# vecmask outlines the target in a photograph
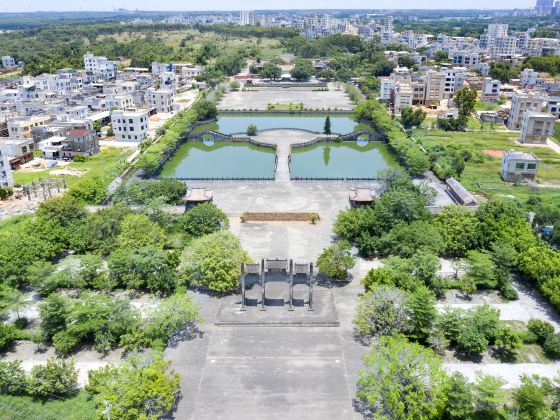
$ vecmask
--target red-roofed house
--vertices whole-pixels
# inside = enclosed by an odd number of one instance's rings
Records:
[[[63,145],[62,150],[62,158],[70,158],[77,155],[87,157],[99,154],[100,150],[98,139],[94,130],[83,128],[74,128],[67,133],[66,138],[62,141]]]

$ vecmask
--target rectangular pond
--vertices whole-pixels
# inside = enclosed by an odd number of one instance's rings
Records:
[[[248,126],[252,124],[256,125],[258,130],[271,129],[300,129],[323,133],[327,114],[225,114],[218,114],[217,123],[213,124],[213,129],[222,133],[227,134],[245,133]],[[354,121],[351,114],[334,114],[329,116],[331,123],[331,132],[334,134],[347,134],[353,132],[358,123]]]
[[[369,142],[364,145],[359,145],[355,142],[319,142],[309,146],[293,148],[291,155],[291,178],[312,178],[331,179],[342,178],[373,179],[377,177],[379,171],[392,167],[398,167],[399,163],[387,144],[383,142]]]
[[[255,179],[266,178],[274,179],[275,167],[275,152],[273,148],[259,147],[248,143],[230,142],[217,142],[210,146],[200,142],[185,142],[165,164],[159,176],[163,178],[196,179],[221,178]]]

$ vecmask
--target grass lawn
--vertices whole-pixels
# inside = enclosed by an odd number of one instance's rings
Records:
[[[560,144],[560,122],[556,122],[555,127],[555,133],[553,137],[552,136],[552,140],[559,144]]]
[[[425,146],[440,145],[454,145],[460,149],[466,149],[473,153],[474,158],[466,163],[464,172],[461,177],[461,181],[468,190],[492,197],[510,195],[525,200],[531,195],[538,194],[546,200],[560,201],[560,189],[541,189],[537,194],[524,185],[510,185],[503,183],[500,176],[501,158],[485,155],[482,151],[486,149],[504,151],[511,149],[521,150],[534,153],[541,160],[537,178],[538,183],[555,184],[560,184],[560,155],[548,148],[521,146],[515,142],[519,134],[512,132],[447,132],[436,130],[416,130],[413,136]],[[477,183],[478,181],[492,183],[498,188],[495,189],[481,189]]]
[[[62,169],[70,169],[84,171],[86,172],[81,176],[65,176],[68,187],[85,178],[100,175],[106,172],[115,164],[127,158],[132,153],[131,149],[110,147],[102,149],[99,155],[89,158],[84,162],[72,162],[68,165],[64,167],[56,165],[51,168],[38,171],[28,172],[19,170],[12,173],[15,184],[24,185],[41,178],[60,178],[60,175],[51,175],[51,171]]]
[[[75,397],[64,400],[56,400],[44,402],[36,401],[29,397],[0,395],[0,420],[30,420],[34,419],[49,420],[57,420],[61,419],[70,420],[96,420],[95,405],[93,401],[88,399],[86,393],[82,392]]]
[[[499,108],[500,104],[496,102],[483,102],[479,100],[477,100],[475,104],[475,111],[491,111],[495,110]]]
[[[267,105],[267,109],[270,110],[276,110],[274,111],[281,110],[285,111],[298,110],[303,110],[305,109],[302,103],[294,103],[284,104],[274,103],[270,103],[268,104]]]

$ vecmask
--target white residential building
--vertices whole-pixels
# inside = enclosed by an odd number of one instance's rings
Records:
[[[114,79],[117,74],[117,62],[108,60],[105,56],[95,56],[89,52],[84,55],[84,65],[86,72],[91,73],[101,79],[106,80]]]
[[[243,26],[251,25],[255,25],[255,16],[254,12],[250,11],[241,11],[240,14],[240,25]]]
[[[426,73],[426,76],[425,105],[430,106],[439,106],[441,101],[444,97],[444,91],[446,75],[442,72],[438,72],[431,70]]]
[[[490,68],[490,64],[485,62],[479,62],[475,67],[480,73],[481,75],[485,76],[489,74]]]
[[[532,94],[518,94],[520,93],[512,95],[512,101],[507,123],[508,130],[520,130],[522,119],[524,112],[531,110],[540,110],[543,106],[544,102],[542,97],[540,95]]]
[[[152,74],[158,75],[164,72],[172,71],[172,65],[168,63],[166,63],[152,62],[151,67]]]
[[[560,97],[556,96],[548,98],[546,103],[547,111],[553,115],[558,119],[560,118]]]
[[[409,83],[397,83],[394,93],[393,107],[394,113],[399,114],[403,108],[412,105],[413,97],[413,91]]]
[[[514,55],[516,52],[517,39],[513,36],[502,36],[494,38],[492,45],[489,48],[492,57],[497,57],[507,55]]]
[[[170,113],[174,111],[174,93],[172,90],[162,89],[149,88],[146,90],[145,97],[146,103],[149,109],[155,109],[159,113]]]
[[[467,69],[464,67],[456,67],[449,69],[441,69],[445,73],[444,94],[444,98],[449,98],[453,96],[456,91],[464,86],[466,75]]]
[[[479,56],[478,52],[468,52],[458,51],[453,54],[453,64],[457,65],[471,69],[477,66],[479,62]]]
[[[105,109],[109,110],[116,109],[125,109],[130,108],[134,106],[134,101],[132,95],[126,94],[119,95],[107,95],[105,99]]]
[[[529,68],[525,68],[521,73],[520,78],[522,87],[532,87],[536,84],[538,77],[538,72],[534,71],[534,70]]]
[[[0,187],[9,187],[13,186],[13,182],[10,165],[8,153],[4,147],[0,146]]]
[[[9,56],[2,56],[2,67],[5,68],[15,67],[16,65],[15,59],[13,57]]]
[[[546,144],[548,137],[553,136],[556,121],[556,117],[550,113],[533,111],[528,111],[523,114],[522,120],[520,140],[521,143],[535,143]]]
[[[395,78],[391,77],[386,77],[381,79],[380,90],[380,95],[379,99],[384,100],[390,100],[392,96],[393,90],[394,92],[396,82]]]
[[[501,81],[493,79],[489,77],[484,78],[483,86],[481,92],[481,101],[486,102],[495,102],[499,101]]]
[[[117,140],[124,141],[141,141],[146,138],[149,126],[148,113],[147,109],[130,109],[126,110],[116,110],[111,113],[111,122],[114,134]]]
[[[487,30],[487,32],[488,36],[494,38],[507,36],[508,34],[508,24],[489,24]]]
[[[510,150],[503,153],[502,158],[501,176],[506,181],[520,181],[526,179],[533,180],[536,176],[538,170],[539,162],[538,158],[533,153]]]
[[[16,138],[32,138],[32,128],[44,126],[51,121],[51,118],[47,116],[34,116],[26,119],[10,120],[7,123],[9,137]]]

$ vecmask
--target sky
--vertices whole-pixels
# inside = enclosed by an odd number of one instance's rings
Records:
[[[397,8],[402,9],[496,9],[530,8],[534,6],[534,1],[518,0],[401,0],[307,0],[303,2],[299,0],[244,0],[240,1],[226,0],[207,0],[203,1],[185,0],[99,0],[92,1],[76,0],[23,0],[19,1],[7,0],[0,0],[0,12],[60,11],[85,11],[102,10],[109,11],[120,7],[132,10],[156,10],[160,11],[171,10],[187,11],[216,10],[237,10],[241,7],[246,10],[279,9],[341,9],[377,9],[386,8],[393,9]]]

